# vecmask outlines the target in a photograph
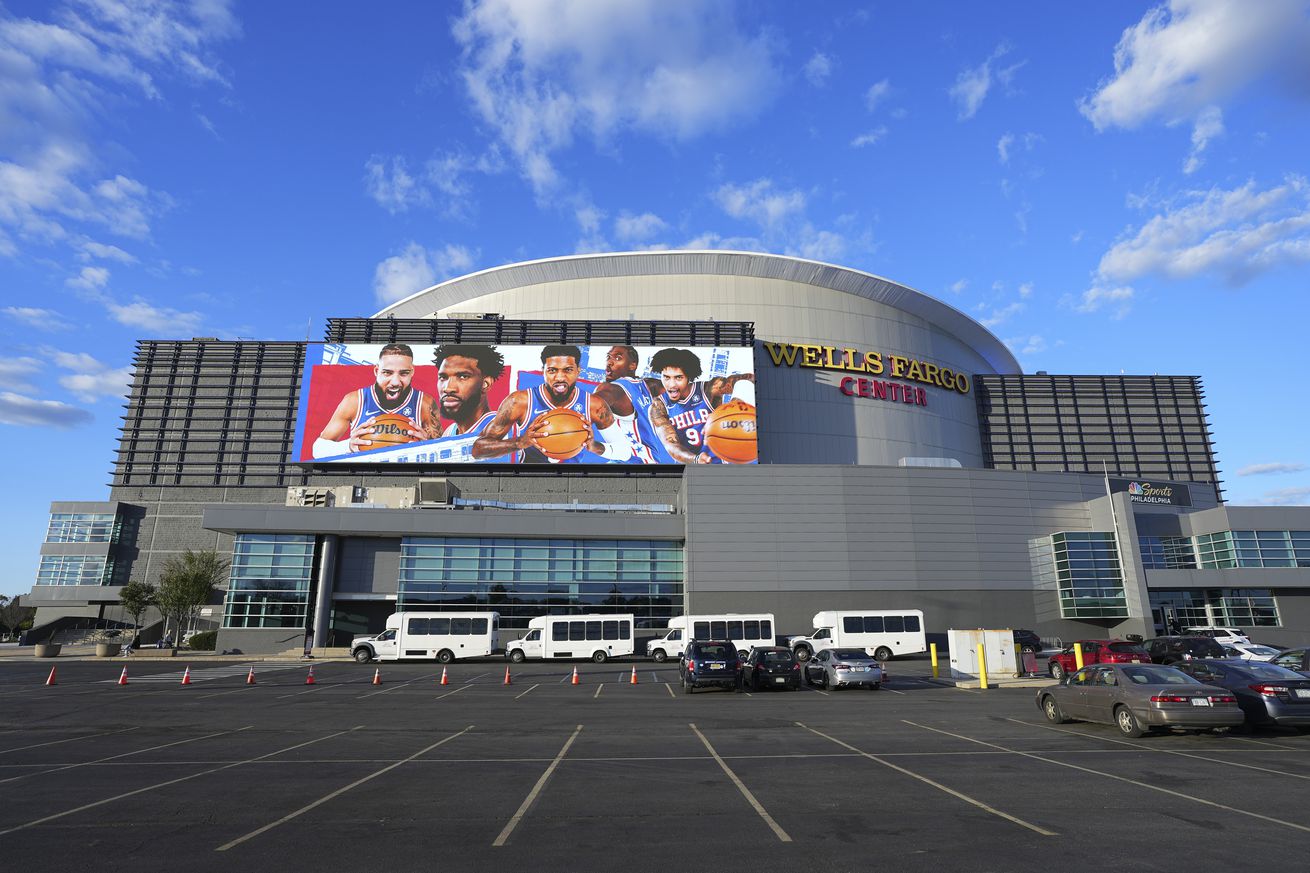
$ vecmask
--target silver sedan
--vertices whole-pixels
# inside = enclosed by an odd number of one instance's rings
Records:
[[[862,649],[823,649],[803,665],[806,683],[824,688],[861,687],[877,690],[884,680],[884,672],[879,662]]]
[[[1203,684],[1179,670],[1162,665],[1101,663],[1089,666],[1065,677],[1059,684],[1039,689],[1036,702],[1048,721],[1057,724],[1077,720],[1114,724],[1124,736],[1137,738],[1154,729],[1170,728],[1223,730],[1243,724],[1244,716],[1233,693],[1227,689]]]

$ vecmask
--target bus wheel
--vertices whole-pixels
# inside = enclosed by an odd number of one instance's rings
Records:
[[[893,656],[892,650],[885,646],[880,646],[875,651],[874,656],[877,661],[885,661],[890,660]]]
[[[653,660],[658,663],[663,663],[667,661],[668,657],[666,653],[663,649],[656,649],[653,654]]]
[[[609,655],[603,650],[597,650],[592,657],[593,662],[598,663],[602,663],[606,661]]]
[[[525,660],[525,656],[522,650],[515,649],[510,655],[511,661],[515,663],[521,663]]]
[[[354,652],[353,655],[354,660],[359,663],[368,663],[372,658],[372,652],[366,647],[362,647]]]
[[[447,664],[452,662],[455,658],[454,653],[447,649],[443,649],[437,654],[437,659],[440,663]]]

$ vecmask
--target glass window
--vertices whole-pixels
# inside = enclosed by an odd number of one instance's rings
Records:
[[[904,616],[884,616],[884,627],[886,633],[899,633],[904,632],[905,628]]]
[[[857,616],[848,616],[843,618],[843,630],[847,633],[859,633],[864,632],[864,630],[861,618]]]
[[[629,621],[625,620],[620,621],[620,634],[619,638],[624,640],[631,639],[631,625]]]
[[[488,619],[484,618],[474,618],[472,620],[471,633],[475,635],[486,635],[488,631]]]
[[[744,635],[742,638],[748,640],[758,640],[763,638],[760,635],[760,622],[757,620],[746,620],[744,623]]]
[[[916,615],[907,615],[904,618],[906,632],[920,632],[920,618]]]
[[[557,621],[552,623],[552,641],[568,641],[569,622],[563,621]]]
[[[428,635],[428,619],[424,618],[409,618],[407,630],[409,635]]]
[[[586,640],[603,640],[602,629],[602,621],[585,621],[586,629]]]
[[[694,622],[694,630],[693,637],[697,639],[707,639],[711,638],[709,622],[703,621]]]
[[[116,541],[118,531],[115,514],[77,513],[51,513],[45,542],[52,543],[104,542]]]
[[[315,540],[312,534],[240,534],[234,539],[228,588],[224,606],[224,628],[304,628],[307,623]]]
[[[885,625],[883,616],[863,616],[862,627],[864,633],[883,633]]]
[[[771,621],[767,620],[761,620],[760,625],[761,639],[772,641],[774,637]]]
[[[727,622],[727,627],[726,638],[733,640],[742,640],[746,639],[744,633],[743,622],[739,620]]]
[[[726,621],[710,620],[710,630],[711,638],[721,640],[727,638],[726,625]]]
[[[65,555],[46,555],[41,557],[36,580],[37,585],[67,586],[72,585],[91,585],[98,586],[107,583],[113,567],[105,556]]]
[[[569,641],[585,641],[586,622],[580,621],[572,621],[568,623],[569,625]]]
[[[619,636],[618,621],[603,621],[603,639],[608,640],[615,640],[620,638]]]

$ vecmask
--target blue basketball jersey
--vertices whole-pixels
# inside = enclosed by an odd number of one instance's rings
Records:
[[[452,437],[459,436],[464,437],[480,435],[495,417],[495,413],[490,410],[481,416],[468,430],[462,433],[458,432],[458,425],[453,422],[443,431],[442,437]]]
[[[626,462],[633,464],[667,464],[676,463],[665,447],[651,420],[651,410],[655,400],[645,380],[633,377],[621,377],[610,383],[621,389],[628,397],[634,409],[633,416],[615,416],[632,445],[633,457]]]
[[[383,407],[376,399],[376,385],[357,389],[358,403],[358,410],[349,427],[352,432],[364,422],[381,414],[395,414],[404,416],[414,423],[415,429],[421,430],[421,411],[424,407],[425,393],[410,386],[407,396],[400,405],[389,408]]]
[[[584,421],[590,422],[590,402],[591,390],[581,385],[575,385],[569,400],[564,405],[557,406],[550,402],[545,384],[529,389],[530,404],[524,419],[510,428],[511,436],[516,437],[526,432],[537,418],[547,412],[557,409],[570,409],[577,413]],[[605,459],[585,449],[577,456],[558,463],[604,463]],[[514,463],[521,463],[523,452],[516,452],[509,455]]]
[[[705,390],[703,382],[695,382],[688,398],[680,403],[675,403],[666,391],[661,396],[671,421],[677,431],[680,444],[694,453],[709,452],[704,443],[703,432],[704,425],[713,410]]]
[[[514,453],[490,458],[473,458],[472,453],[472,445],[495,417],[495,412],[489,411],[483,414],[465,433],[458,433],[458,424],[452,423],[444,430],[441,438],[433,442],[433,461],[449,463],[510,463],[513,459]]]

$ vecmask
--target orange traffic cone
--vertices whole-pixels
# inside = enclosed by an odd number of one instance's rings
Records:
[[[253,672],[253,666],[249,668],[248,675],[246,679],[246,685],[255,685],[256,683],[254,671]]]
[[[378,686],[382,684],[382,681],[380,675],[380,668],[375,668],[375,676],[373,677],[372,684]]]
[[[125,664],[116,685],[123,686],[128,685],[127,673],[127,669]]]
[[[189,665],[184,669],[184,674],[181,680],[181,685],[189,685],[193,683],[190,677]]]
[[[444,686],[449,684],[447,673],[447,670],[444,666],[443,668],[440,680],[440,684]]]
[[[634,663],[630,679],[630,684],[634,685],[638,684],[638,680],[637,671]]]
[[[571,684],[576,686],[581,684],[577,667],[575,665],[572,676]]]
[[[308,671],[305,683],[307,685],[315,685],[316,683],[314,673],[313,665],[310,665]]]
[[[512,685],[511,678],[510,667],[507,664],[503,685]]]
[[[52,669],[45,683],[43,683],[47,686],[52,686],[56,685],[56,668],[52,666]]]

